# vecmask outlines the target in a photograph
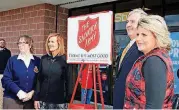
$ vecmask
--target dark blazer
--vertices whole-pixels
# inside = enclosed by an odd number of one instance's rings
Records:
[[[125,88],[126,78],[134,63],[139,57],[143,55],[143,53],[139,51],[138,50],[136,43],[134,43],[128,51],[125,56],[123,60],[119,69],[117,70],[119,70],[116,76],[114,87],[113,94],[113,108],[116,109],[123,109],[124,102],[125,92]]]
[[[47,102],[55,104],[59,104],[66,103],[68,99],[68,74],[68,66],[65,59],[65,56],[57,56],[53,58],[52,56],[46,55],[41,57],[40,69],[39,70],[37,82],[36,89],[34,97],[34,100],[39,101]]]
[[[9,58],[11,57],[11,53],[10,50],[9,50],[6,48],[4,48],[4,49],[0,51],[0,63],[1,61],[0,66],[0,74],[3,74],[4,71]]]

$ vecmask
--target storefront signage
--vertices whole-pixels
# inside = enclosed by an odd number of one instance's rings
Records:
[[[169,53],[170,56],[172,60],[173,64],[174,78],[175,78],[174,81],[174,88],[175,94],[179,94],[179,78],[177,76],[177,71],[179,68],[179,32],[172,32],[170,36],[171,36],[172,42],[172,47],[170,52]]]
[[[127,19],[127,15],[128,17],[129,12],[125,12],[123,13],[116,13],[115,16],[115,22],[125,22]]]

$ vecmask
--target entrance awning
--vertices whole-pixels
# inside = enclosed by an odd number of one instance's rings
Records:
[[[13,9],[21,8],[22,7],[26,7],[28,6],[40,4],[47,3],[55,5],[58,5],[59,3],[60,7],[69,8],[67,9],[80,7],[84,6],[87,6],[95,4],[105,3],[107,2],[118,1],[116,0],[0,0],[0,11],[5,11]]]

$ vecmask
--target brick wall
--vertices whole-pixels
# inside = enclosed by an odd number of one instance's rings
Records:
[[[68,13],[68,9],[63,8],[59,7],[58,10],[58,23],[57,27],[58,25],[57,30],[58,33],[62,33],[62,34],[64,37],[65,46],[65,50],[67,50],[67,23]]]
[[[34,43],[35,50],[34,54],[39,55],[46,54],[44,46],[45,45],[45,41],[49,33],[54,32],[55,32],[56,15],[55,10],[56,12],[56,8],[54,5],[46,4],[40,4],[38,5],[21,8],[11,10],[2,12],[0,12],[0,38],[4,38],[6,40],[7,44],[7,49],[8,47],[11,51],[13,55],[16,54],[18,54],[18,49],[16,44],[19,36],[24,34],[32,36]],[[68,10],[63,8],[59,8],[59,13],[58,24],[59,24],[58,28],[58,32],[63,33],[65,37],[67,36],[66,32],[67,28],[67,24],[66,20],[68,16]]]

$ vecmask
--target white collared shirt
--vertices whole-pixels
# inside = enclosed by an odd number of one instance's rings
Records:
[[[1,51],[5,50],[5,48],[0,48],[0,52]]]
[[[129,44],[130,46],[131,47],[134,43],[136,40],[137,39],[132,39],[134,40],[131,40]]]
[[[35,60],[34,59],[34,58],[32,54],[30,54],[25,57],[24,55],[20,54],[19,54],[17,58],[18,59],[20,59],[24,61],[26,67],[28,68],[30,64],[31,59]]]

